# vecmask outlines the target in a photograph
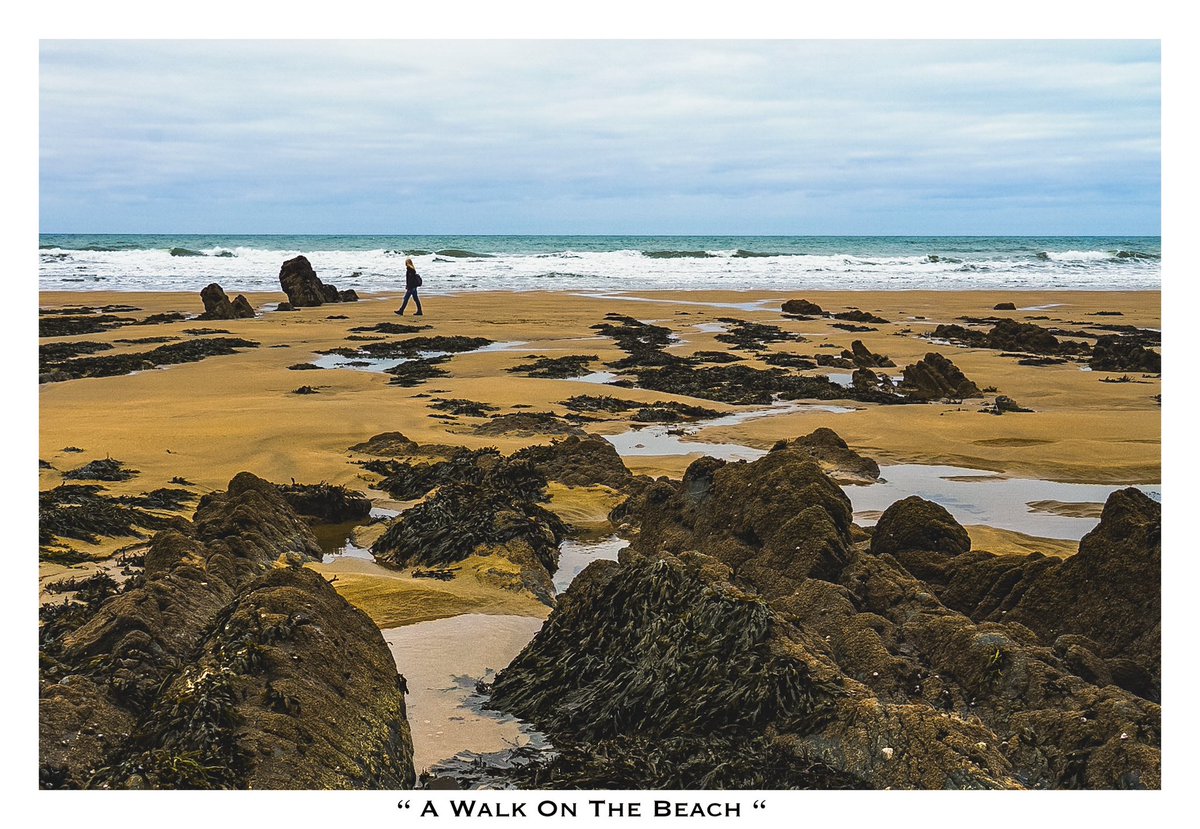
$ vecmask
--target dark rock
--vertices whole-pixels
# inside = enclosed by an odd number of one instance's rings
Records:
[[[1001,415],[1009,412],[1020,413],[1028,413],[1034,410],[1022,407],[1012,398],[1004,395],[998,395],[991,406],[986,406],[980,410],[989,414]]]
[[[937,353],[931,352],[926,354],[925,358],[915,364],[906,366],[903,372],[904,376],[900,389],[909,397],[919,400],[937,400],[941,399],[960,400],[982,396],[976,384],[968,379],[949,359]]]
[[[351,302],[358,301],[359,297],[354,289],[350,289],[338,291],[338,297],[340,302]]]
[[[276,311],[292,311],[296,308],[289,302],[281,302],[276,305]]]
[[[54,615],[40,630],[43,674],[41,688],[41,777],[45,788],[404,788],[413,786],[412,747],[394,661],[381,635],[366,615],[347,604],[319,574],[295,564],[320,552],[305,522],[294,513],[273,485],[244,472],[231,481],[228,490],[203,496],[191,526],[157,534],[145,558],[145,576],[74,616]]]
[[[223,289],[216,283],[211,283],[200,292],[205,311],[197,318],[204,320],[226,320],[244,318],[253,318],[256,314],[244,296],[239,294],[237,298],[231,302]]]
[[[48,337],[69,336],[96,333],[135,323],[135,319],[105,314],[101,315],[58,315],[40,316],[38,321],[39,337]]]
[[[668,764],[707,782],[753,778],[777,786],[804,786],[803,771],[820,761],[823,774],[873,788],[1157,788],[1160,784],[1159,707],[1111,684],[1102,687],[1070,671],[1067,662],[1025,624],[974,621],[947,606],[890,554],[875,555],[854,544],[848,501],[813,461],[784,448],[749,464],[698,460],[680,482],[646,482],[625,514],[640,529],[618,562],[596,561],[577,578],[533,641],[494,681],[490,705],[519,716],[571,751],[576,770],[643,763],[636,740],[675,739]],[[1106,656],[1103,666],[1080,652],[1070,663],[1099,681],[1116,667]],[[766,745],[789,759],[768,770],[756,765]],[[948,524],[928,538],[939,544],[957,535]],[[978,555],[924,552],[946,561]],[[1076,599],[1088,604],[1089,587],[1078,581]],[[725,748],[712,755],[709,739]]]
[[[485,417],[493,412],[498,411],[498,407],[486,403],[464,399],[454,398],[456,399],[435,399],[428,403],[430,408],[456,415],[464,415],[474,417]]]
[[[894,367],[895,363],[885,355],[874,354],[865,346],[861,340],[853,340],[850,350],[842,352],[842,357],[852,361],[855,366],[865,368]]]
[[[844,356],[836,356],[828,354],[815,354],[816,365],[823,367],[832,367],[837,368],[852,369],[856,367],[854,362],[848,357]],[[847,353],[843,350],[843,354]]]
[[[1002,302],[996,304],[993,308],[993,310],[1002,310],[1015,311],[1016,309],[1015,303],[1011,302]]]
[[[853,309],[849,311],[835,314],[833,314],[833,318],[853,322],[879,324],[887,324],[889,321],[881,317],[857,309]]]
[[[934,552],[951,557],[966,552],[971,549],[971,541],[966,531],[943,506],[916,496],[911,496],[891,505],[878,520],[872,538],[870,549],[873,555],[895,554],[913,550]]]
[[[802,299],[794,299],[786,301],[782,304],[782,312],[789,315],[808,317],[818,317],[825,316],[826,312],[818,305],[809,301]]]
[[[1081,541],[1079,553],[1064,560],[1030,584],[1006,615],[1006,620],[1024,624],[1048,641],[1066,633],[1082,634],[1099,644],[1097,651],[1103,657],[1127,657],[1145,666],[1155,678],[1160,676],[1161,506],[1135,487],[1114,491],[1106,501],[1099,525]]]
[[[558,566],[559,544],[568,530],[559,518],[538,504],[547,481],[527,460],[504,460],[493,452],[467,453],[430,471],[436,475],[437,489],[423,501],[400,514],[371,548],[380,565],[398,568],[409,566],[443,567],[476,555],[501,555],[519,565],[521,576],[515,588],[526,589],[542,600],[552,604],[554,591],[551,576]]]
[[[1093,370],[1109,371],[1161,373],[1161,354],[1141,345],[1133,339],[1114,335],[1106,335],[1098,338],[1089,365]]]
[[[548,480],[560,482],[569,486],[587,486],[599,484],[620,490],[631,479],[632,474],[627,468],[611,443],[598,435],[571,436],[547,445],[536,445],[520,450],[510,458],[515,461],[527,461]]]
[[[343,301],[335,286],[325,284],[318,278],[306,256],[300,255],[283,263],[279,276],[281,287],[288,297],[288,302],[293,308],[319,306],[326,303]]]
[[[849,448],[845,441],[834,431],[825,427],[820,427],[811,433],[788,441],[780,441],[770,451],[790,450],[807,456],[818,462],[823,470],[838,482],[859,484],[877,481],[881,472],[877,462],[861,455]]]

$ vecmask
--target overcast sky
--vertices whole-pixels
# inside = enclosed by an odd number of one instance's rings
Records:
[[[1152,234],[1159,233],[1159,49],[1156,42],[641,41],[137,42],[43,41],[41,53],[41,228],[43,232],[251,233]]]

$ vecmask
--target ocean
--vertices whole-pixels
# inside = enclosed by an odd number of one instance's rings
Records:
[[[41,290],[193,291],[215,281],[231,292],[278,291],[279,264],[298,254],[306,254],[321,280],[360,291],[403,290],[404,258],[413,258],[430,294],[484,290],[630,291],[671,289],[676,290],[1021,290],[1025,289],[1156,290],[1160,287],[1161,237],[1037,237],[577,236],[177,235],[41,234],[39,282]]]

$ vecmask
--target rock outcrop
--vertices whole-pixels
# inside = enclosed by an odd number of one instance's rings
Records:
[[[1105,680],[1104,665],[1089,677],[1087,649],[1051,629],[1042,636],[1026,623],[974,619],[943,602],[934,586],[915,576],[888,548],[951,562],[986,555],[969,552],[954,520],[911,504],[894,510],[888,522],[934,520],[938,526],[890,531],[876,552],[853,540],[849,500],[814,461],[794,449],[779,449],[750,464],[698,459],[678,484],[663,480],[645,486],[627,512],[641,529],[617,562],[594,562],[577,578],[532,643],[495,679],[490,704],[529,720],[585,767],[628,768],[624,787],[672,782],[658,768],[687,768],[691,778],[712,785],[752,778],[762,788],[856,785],[874,788],[1158,788],[1160,711],[1156,704]],[[1098,584],[1123,557],[1151,554],[1153,510],[1134,496],[1114,496],[1113,508],[1079,555],[1101,548],[1110,557],[1080,568],[1044,606],[1100,607],[1109,589]],[[671,753],[645,765],[638,740],[662,740]],[[560,762],[538,785],[572,785]],[[1042,611],[1029,604],[1025,618],[1039,625]],[[942,551],[908,550],[916,543],[940,547]],[[771,752],[779,759],[764,768],[761,758]],[[1119,643],[1098,629],[1106,647]],[[1090,616],[1075,623],[1091,629]]]
[[[197,318],[203,320],[228,320],[246,318],[253,318],[255,314],[254,310],[244,295],[239,294],[232,302],[218,283],[211,283],[200,292],[205,311]]]
[[[827,312],[823,310],[820,306],[805,299],[795,299],[785,301],[781,307],[782,313],[793,316],[809,318],[826,316]]]
[[[1161,356],[1158,352],[1143,346],[1134,338],[1115,335],[1106,335],[1098,337],[1089,365],[1095,371],[1110,371],[1156,373],[1161,373]]]
[[[879,479],[880,470],[877,462],[852,450],[837,433],[827,427],[820,427],[809,434],[789,441],[779,441],[771,451],[790,450],[807,456],[818,462],[823,470],[836,481],[843,484],[869,484]]]
[[[904,368],[900,390],[910,398],[918,400],[958,400],[981,397],[981,393],[977,385],[966,377],[951,360],[938,353],[930,352],[921,360]]]
[[[885,355],[876,354],[870,351],[860,339],[852,342],[850,350],[843,350],[842,357],[851,361],[856,367],[865,368],[877,368],[894,367],[895,363]]]
[[[971,541],[965,529],[940,505],[917,496],[911,496],[891,505],[879,518],[872,536],[870,550],[875,555],[896,554],[915,550],[936,552],[945,556],[952,556],[969,551],[971,547]]]
[[[353,290],[339,291],[335,286],[325,284],[318,278],[306,256],[300,255],[284,262],[281,268],[279,276],[281,287],[288,297],[288,304],[293,308],[318,306],[328,303],[355,301],[359,298]]]
[[[612,444],[600,436],[585,435],[581,436],[571,436],[547,445],[534,445],[521,450],[513,455],[511,459],[527,461],[548,480],[560,482],[569,486],[588,486],[600,484],[619,490],[631,480],[632,474],[621,459]]]
[[[203,496],[190,525],[156,534],[145,557],[145,572],[102,601],[44,611],[41,630],[40,769],[42,788],[405,788],[413,785],[412,748],[394,662],[380,633],[367,616],[344,601],[323,578],[299,565],[321,553],[307,525],[291,508],[274,485],[243,472],[223,491]]]

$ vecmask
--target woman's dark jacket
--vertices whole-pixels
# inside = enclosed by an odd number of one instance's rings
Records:
[[[419,287],[418,279],[419,279],[417,272],[414,268],[406,268],[406,290],[412,290]]]

